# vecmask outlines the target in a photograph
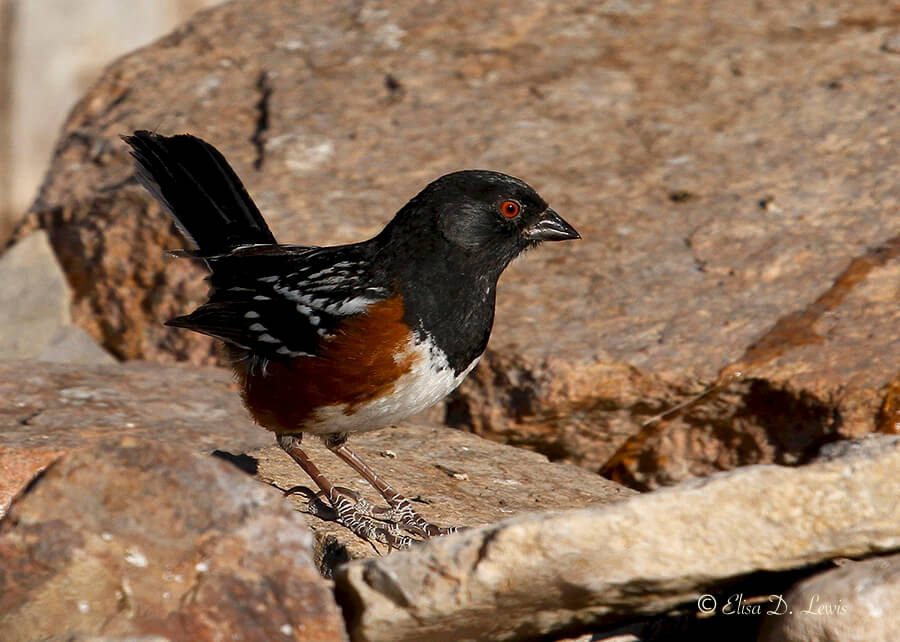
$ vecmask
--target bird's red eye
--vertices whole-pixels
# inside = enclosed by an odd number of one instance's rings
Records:
[[[505,200],[500,206],[500,211],[503,216],[507,218],[513,218],[519,214],[520,209],[520,205],[515,201],[509,200]]]

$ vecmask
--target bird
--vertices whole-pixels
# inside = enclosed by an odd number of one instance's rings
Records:
[[[167,320],[166,325],[205,334],[222,341],[245,406],[256,423],[274,433],[278,445],[303,469],[319,490],[309,498],[308,512],[339,522],[361,538],[402,550],[415,542],[457,531],[457,527],[434,525],[420,516],[406,499],[348,448],[348,436],[393,425],[441,401],[474,369],[486,349],[493,325],[498,278],[513,259],[543,242],[581,239],[579,233],[522,180],[491,170],[461,170],[438,177],[405,204],[378,234],[368,240],[336,246],[280,245],[236,173],[215,146],[190,134],[164,135],[140,129],[123,138],[134,159],[134,177],[162,206],[191,247],[173,253],[200,261],[208,268],[209,300],[190,313]],[[319,436],[329,449],[363,477],[385,499],[386,506],[373,505],[353,490],[332,485],[301,447],[303,435]],[[319,216],[337,215],[324,207]]]

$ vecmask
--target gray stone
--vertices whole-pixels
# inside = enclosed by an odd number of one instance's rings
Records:
[[[46,232],[38,231],[19,241],[0,256],[0,359],[36,357],[49,344],[60,329],[71,322],[69,289],[66,278],[57,261]]]
[[[354,640],[428,640],[438,636],[460,640],[509,639],[546,635],[576,625],[598,629],[611,628],[643,616],[661,613],[681,603],[689,604],[718,584],[761,571],[784,571],[839,557],[880,553],[900,548],[900,437],[885,437],[869,457],[855,456],[793,468],[764,465],[749,467],[641,495],[607,506],[521,517],[430,542],[420,549],[375,560],[355,561],[339,568],[335,577],[347,612],[353,613],[349,629]]]
[[[833,640],[843,642],[896,642],[900,637],[900,554],[854,562],[846,559],[839,568],[816,575],[797,584],[784,598],[791,607],[791,612],[782,617],[766,618],[758,642],[805,642],[811,640]]]
[[[39,360],[70,363],[89,364],[109,364],[117,362],[114,358],[94,341],[92,337],[80,327],[72,325],[68,325],[59,329],[35,358]]]
[[[12,0],[12,11],[0,12],[0,39],[7,39],[7,52],[0,51],[0,76],[8,78],[9,99],[5,109],[0,99],[0,245],[4,241],[2,213],[19,215],[26,210],[44,176],[48,160],[52,154],[58,131],[72,107],[110,61],[133,49],[150,43],[203,7],[221,0],[130,0],[126,3],[115,0],[88,0],[74,4],[68,0]],[[4,18],[13,18],[5,25]]]

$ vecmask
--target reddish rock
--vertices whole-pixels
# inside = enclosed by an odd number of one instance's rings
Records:
[[[428,5],[405,0],[387,5],[247,0],[220,5],[151,46],[114,63],[68,118],[44,187],[18,237],[45,227],[74,292],[73,319],[119,358],[212,362],[216,356],[205,337],[163,329],[159,322],[200,302],[205,290],[198,267],[164,260],[160,250],[182,245],[157,205],[131,179],[131,163],[118,136],[137,128],[192,132],[211,140],[230,158],[281,240],[302,243],[341,243],[371,236],[416,191],[440,173],[465,167],[489,167],[526,178],[584,235],[584,241],[531,254],[508,270],[501,283],[492,354],[448,408],[450,423],[569,459],[642,487],[748,463],[805,461],[822,443],[880,429],[897,372],[897,277],[898,141],[894,92],[900,61],[894,47],[896,18],[889,6],[873,0],[811,9],[808,2],[728,5],[700,0],[677,3],[515,3],[499,0]],[[738,371],[743,380],[646,429],[641,423]]]
[[[9,502],[38,472],[60,455],[75,449],[86,449],[98,454],[98,443],[105,438],[127,436],[175,444],[184,451],[209,453],[217,449],[240,452],[272,443],[271,435],[255,426],[242,406],[229,374],[224,370],[209,368],[188,368],[136,362],[118,365],[95,366],[29,361],[0,361],[0,397],[8,402],[0,406],[0,517],[4,513]]]
[[[169,639],[212,640],[334,640],[346,639],[343,621],[329,582],[321,578],[310,560],[313,537],[281,494],[249,479],[222,461],[185,452],[183,448],[129,437],[99,442],[96,450],[70,453],[52,466],[17,499],[0,525],[0,631],[7,642],[83,634],[114,636],[162,635]]]

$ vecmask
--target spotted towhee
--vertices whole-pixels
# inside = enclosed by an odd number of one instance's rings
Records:
[[[228,162],[213,146],[189,134],[166,137],[142,130],[124,138],[136,160],[136,178],[165,208],[194,249],[182,253],[204,261],[210,272],[210,300],[190,314],[166,322],[220,339],[225,343],[247,408],[260,425],[274,432],[280,446],[306,471],[321,491],[309,501],[312,512],[329,514],[362,537],[403,549],[411,544],[410,534],[425,538],[454,530],[432,525],[416,514],[411,505],[346,447],[347,435],[391,425],[436,403],[455,388],[476,365],[488,342],[494,315],[496,285],[502,270],[521,252],[542,242],[581,238],[530,186],[515,178],[491,171],[460,171],[438,178],[407,203],[376,237],[359,243],[330,247],[279,245]],[[323,437],[327,446],[373,485],[391,507],[374,507],[353,491],[331,485],[299,446],[303,432]]]

